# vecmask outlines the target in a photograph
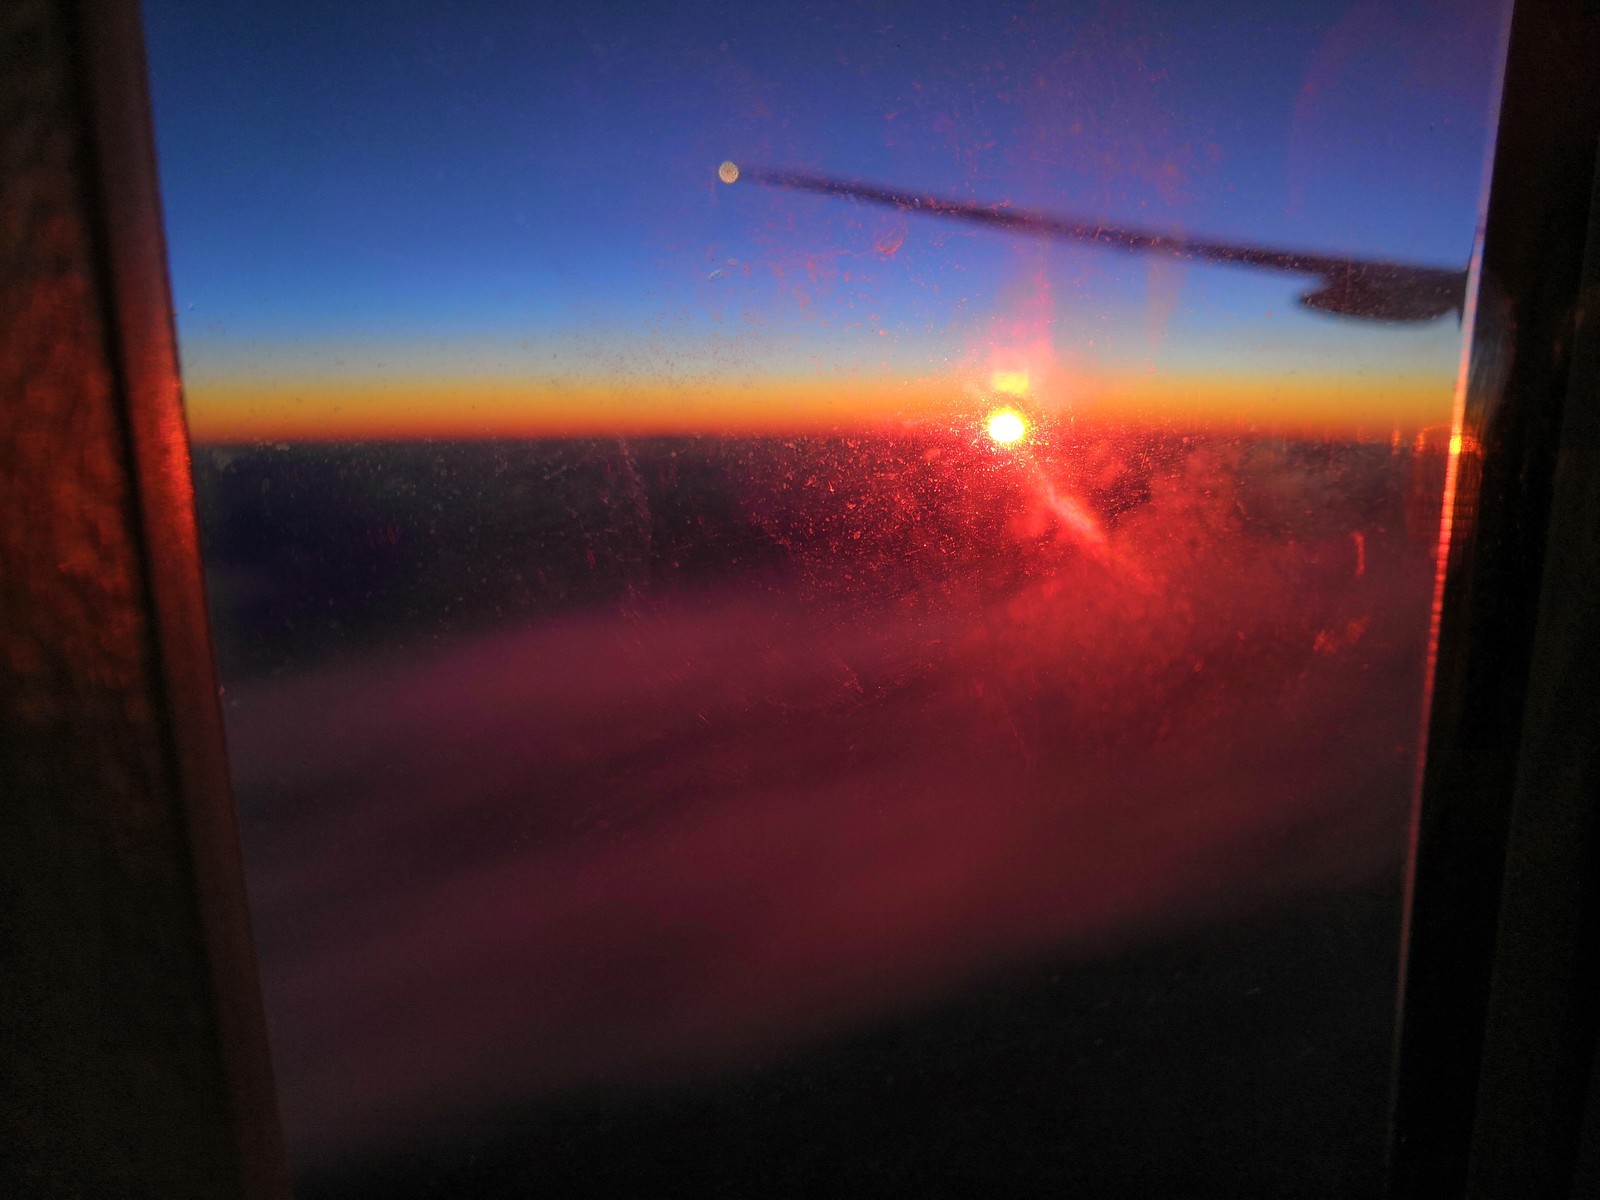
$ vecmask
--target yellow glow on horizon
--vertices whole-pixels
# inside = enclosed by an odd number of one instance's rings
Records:
[[[991,389],[1002,394],[1021,397],[1028,393],[1030,381],[1027,371],[996,371],[991,378]]]
[[[999,445],[1009,445],[1017,442],[1024,438],[1028,431],[1028,425],[1024,417],[1016,410],[1007,408],[996,410],[989,415],[986,427],[989,437]]]
[[[922,376],[837,374],[730,377],[552,377],[305,375],[234,377],[194,373],[185,382],[187,415],[196,442],[297,441],[654,436],[778,436],[970,428],[995,414],[974,408],[969,386],[959,374]],[[1213,431],[1253,431],[1322,437],[1391,439],[1396,428],[1408,433],[1439,425],[1448,415],[1454,381],[1417,375],[1354,383],[1345,378],[1251,376],[1219,373],[1208,375],[1103,374],[1072,377],[1070,419],[1087,425]],[[1042,414],[1049,407],[1034,399],[1029,406]]]

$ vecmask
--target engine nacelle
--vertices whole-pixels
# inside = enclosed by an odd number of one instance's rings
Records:
[[[1453,311],[1459,313],[1463,307],[1466,282],[1465,272],[1422,269],[1387,270],[1375,266],[1321,278],[1319,286],[1300,297],[1300,303],[1308,308],[1338,315],[1383,322],[1416,322],[1432,320]]]

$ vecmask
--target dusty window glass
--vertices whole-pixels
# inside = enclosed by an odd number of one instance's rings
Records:
[[[191,5],[151,0],[146,9],[164,194],[214,636],[279,1088],[301,1196],[1001,1193],[1050,1184],[1101,1196],[1378,1194],[1407,821],[1418,763],[1440,515],[1505,15],[1503,4]]]

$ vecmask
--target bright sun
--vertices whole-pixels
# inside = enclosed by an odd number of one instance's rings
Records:
[[[988,416],[986,431],[993,441],[1003,445],[1017,442],[1027,434],[1028,428],[1027,423],[1021,414],[1013,409],[1006,408],[994,411]]]

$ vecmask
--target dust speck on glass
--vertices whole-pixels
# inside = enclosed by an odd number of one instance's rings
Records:
[[[1048,1187],[1098,1195],[1378,1195],[1407,820],[1417,764],[1443,487],[1451,454],[1463,307],[1491,137],[1504,3],[500,4],[204,5],[145,3],[164,197],[215,645],[281,1104],[300,1196],[1008,1195]]]

